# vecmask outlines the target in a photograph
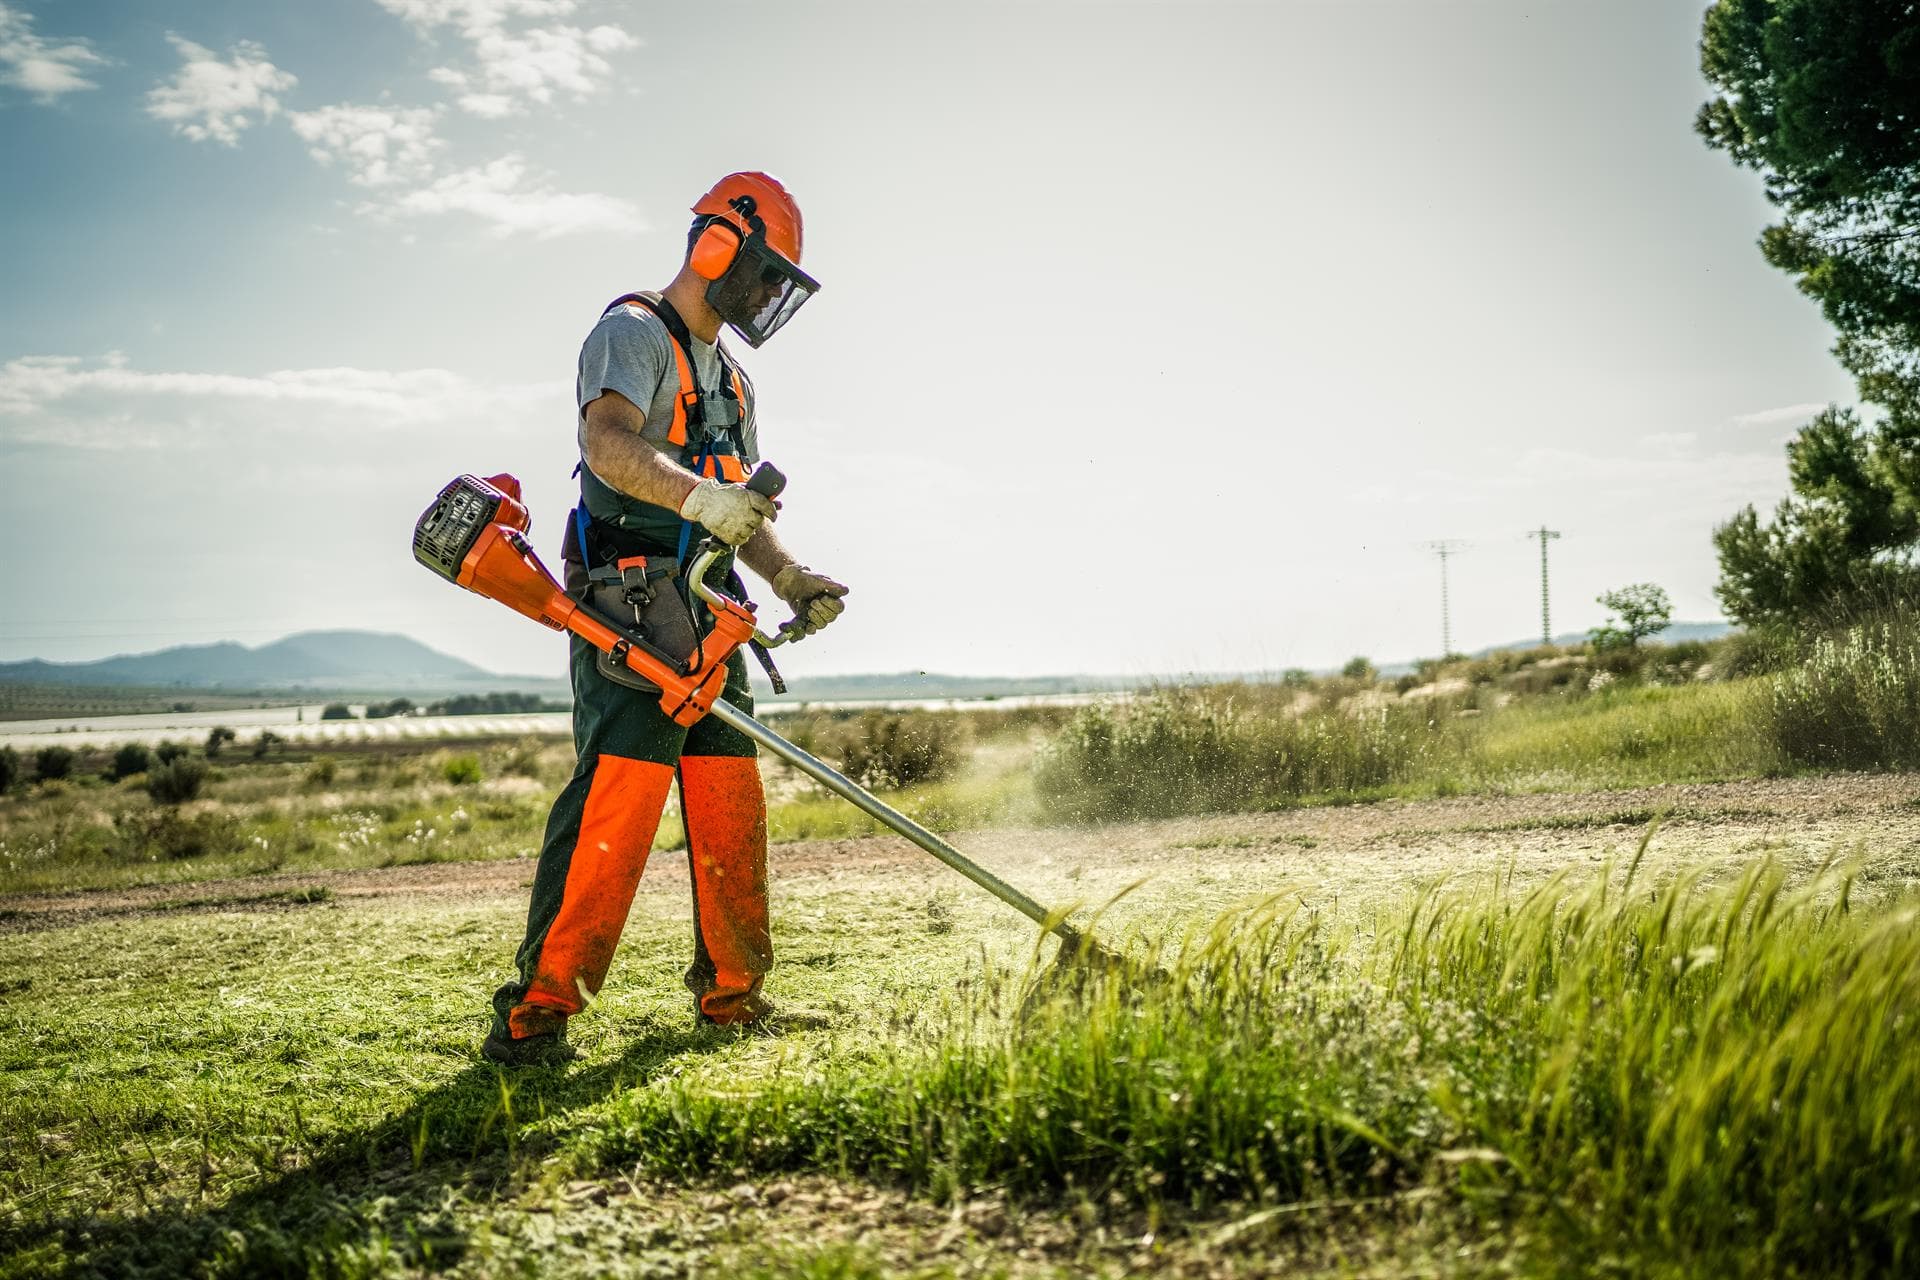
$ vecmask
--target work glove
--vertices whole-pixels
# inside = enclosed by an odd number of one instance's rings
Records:
[[[704,526],[714,535],[729,545],[738,546],[748,541],[764,522],[774,520],[777,509],[772,500],[739,484],[731,484],[708,478],[700,480],[684,499],[679,509],[682,518]]]
[[[777,572],[771,584],[774,593],[793,609],[795,619],[803,625],[805,634],[812,634],[822,629],[842,613],[845,607],[841,598],[849,591],[845,585],[800,565],[790,565]]]

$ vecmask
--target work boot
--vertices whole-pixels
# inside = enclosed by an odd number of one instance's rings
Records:
[[[566,1041],[563,1032],[548,1032],[518,1038],[502,1036],[496,1031],[490,1032],[481,1049],[484,1058],[501,1065],[511,1067],[555,1067],[563,1065],[578,1055]]]

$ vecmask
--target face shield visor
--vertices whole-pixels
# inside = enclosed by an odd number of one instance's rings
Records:
[[[707,287],[706,298],[717,314],[751,346],[758,348],[818,291],[819,283],[766,244],[764,234],[756,231],[741,244],[730,267]]]

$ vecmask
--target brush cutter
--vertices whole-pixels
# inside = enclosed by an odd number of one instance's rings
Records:
[[[1060,957],[1114,963],[1120,959],[1029,896],[960,853],[944,840],[721,698],[729,656],[753,639],[771,649],[805,634],[798,620],[787,622],[772,637],[758,631],[754,613],[745,605],[706,584],[704,575],[728,548],[712,538],[702,542],[685,581],[711,609],[714,622],[692,653],[680,656],[661,651],[639,635],[566,593],[538,558],[527,539],[531,520],[514,476],[461,476],[447,485],[415,525],[414,558],[440,576],[556,630],[574,633],[660,689],[660,706],[677,724],[688,725],[712,714],[961,874],[1062,940]],[[785,487],[785,477],[765,462],[751,475],[747,486],[772,499]]]

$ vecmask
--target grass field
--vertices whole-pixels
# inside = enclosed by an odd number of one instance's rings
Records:
[[[928,1275],[1155,1269],[1254,1275],[1282,1261],[1306,1273],[1726,1273],[1882,1274],[1908,1256],[1920,1206],[1915,1061],[1905,1047],[1920,979],[1911,881],[1806,869],[1817,851],[1649,861],[1632,872],[1631,828],[1616,861],[1561,871],[1489,869],[1419,890],[1355,878],[1298,882],[1261,842],[1212,841],[1199,882],[1158,881],[1111,908],[1105,925],[1172,976],[1029,989],[1031,933],[990,902],[959,893],[933,868],[861,867],[780,880],[781,999],[828,1015],[829,1027],[773,1039],[695,1029],[678,979],[689,921],[682,876],[650,877],[607,992],[574,1031],[584,1058],[563,1071],[501,1074],[474,1059],[486,999],[519,932],[517,898],[352,901],[317,892],[252,903],[180,900],[137,914],[0,937],[10,979],[0,1007],[0,1121],[21,1137],[0,1164],[10,1274],[676,1274],[697,1262],[711,1273],[890,1275],[924,1263]],[[1043,858],[1020,869],[1057,896],[1082,886],[1107,897],[1125,864],[1080,876]]]
[[[1767,678],[1703,681],[1586,681],[1576,695],[1505,698],[1495,682],[1395,704],[1359,689],[1169,690],[1110,712],[803,719],[788,728],[1048,902],[1079,907],[1135,959],[1125,970],[1055,973],[1026,923],[788,773],[770,768],[780,1001],[825,1023],[774,1037],[696,1029],[680,978],[691,924],[676,822],[665,823],[608,988],[572,1030],[582,1058],[562,1070],[501,1073],[475,1057],[491,988],[506,976],[547,803],[572,763],[560,742],[221,755],[197,797],[167,805],[86,758],[66,780],[17,783],[0,807],[0,1243],[0,1276],[984,1275],[1883,1275],[1912,1266],[1920,1209],[1920,1061],[1909,1050],[1920,990],[1920,778],[1809,775],[1768,717],[1824,743],[1804,683],[1784,705]],[[1879,686],[1851,697],[1850,723],[1902,724]],[[1154,762],[1155,775],[1089,772],[1132,758]]]

